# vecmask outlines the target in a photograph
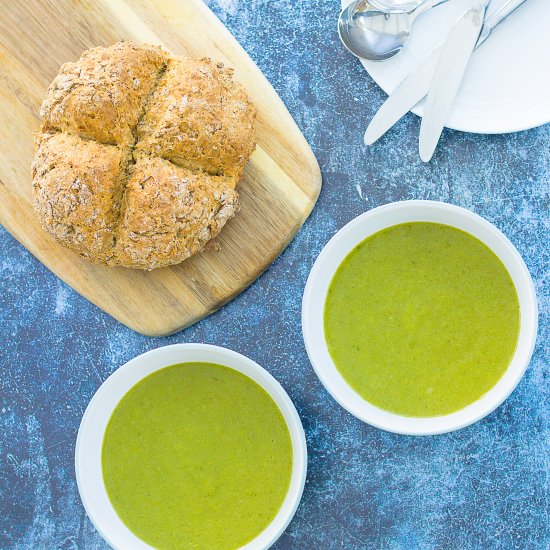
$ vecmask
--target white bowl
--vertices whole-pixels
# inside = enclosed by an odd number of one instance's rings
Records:
[[[346,409],[358,418],[376,427],[395,433],[411,435],[429,435],[449,432],[469,425],[486,416],[502,403],[514,389],[522,377],[530,361],[536,338],[538,322],[537,301],[533,283],[524,261],[509,240],[493,225],[478,215],[459,207],[442,202],[414,200],[393,203],[379,207],[357,217],[341,229],[325,246],[318,257],[309,275],[304,293],[302,307],[302,326],[305,345],[311,362],[319,378],[331,395]],[[380,409],[362,398],[346,381],[337,369],[329,353],[324,333],[324,310],[327,292],[335,271],[351,250],[369,236],[385,228],[402,223],[419,221],[440,223],[458,228],[472,235],[487,245],[502,261],[512,278],[518,295],[520,307],[520,330],[516,351],[508,368],[495,386],[475,402],[460,410],[450,414],[436,417],[406,417]]]
[[[279,537],[288,525],[295,513],[301,498],[305,482],[307,466],[307,451],[304,431],[295,407],[281,385],[265,370],[252,360],[236,352],[217,346],[202,344],[177,344],[156,349],[138,356],[122,366],[103,383],[91,400],[83,416],[77,438],[75,456],[76,479],[82,501],[87,513],[100,535],[115,549],[126,550],[130,548],[138,550],[151,548],[129,530],[116,513],[108,497],[102,476],[101,454],[104,435],[109,419],[120,400],[132,387],[149,374],[168,366],[186,362],[211,362],[229,367],[246,375],[260,385],[272,398],[279,408],[288,426],[293,448],[293,465],[289,490],[278,514],[265,530],[242,548],[248,550],[261,550],[269,548]]]

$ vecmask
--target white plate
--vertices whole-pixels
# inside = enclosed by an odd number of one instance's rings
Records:
[[[270,547],[280,536],[294,515],[301,498],[305,482],[307,466],[307,452],[305,436],[301,422],[292,402],[280,384],[266,371],[252,360],[236,352],[216,346],[203,344],[177,344],[159,348],[140,355],[119,368],[101,385],[90,402],[83,416],[77,438],[75,454],[75,469],[78,488],[85,510],[99,533],[114,549],[150,550],[151,547],[136,537],[119,518],[111,504],[104,485],[101,462],[101,452],[105,430],[112,413],[123,396],[138,382],[155,371],[174,364],[189,362],[209,362],[227,366],[244,374],[260,385],[272,398],[279,408],[289,429],[293,450],[293,465],[290,486],[282,506],[277,515],[262,533],[242,548],[248,550],[264,550]]]
[[[399,434],[416,435],[434,435],[448,432],[468,426],[489,414],[509,396],[521,379],[530,361],[536,338],[538,322],[537,300],[532,279],[522,258],[510,241],[492,224],[478,215],[462,208],[442,202],[413,200],[393,203],[378,207],[357,217],[336,233],[320,253],[309,275],[304,293],[302,305],[302,329],[308,356],[320,380],[336,401],[356,417],[376,427]],[[434,222],[456,227],[474,236],[484,243],[499,257],[511,276],[517,291],[520,307],[520,329],[516,351],[506,371],[496,385],[475,402],[456,412],[439,417],[405,417],[378,408],[361,397],[346,381],[334,364],[328,350],[324,333],[324,310],[327,292],[335,272],[345,258],[354,247],[371,235],[383,229],[397,224],[418,221]]]
[[[550,122],[550,0],[529,0],[496,29],[489,39],[473,55],[446,126],[457,130],[479,133],[506,133],[535,127]],[[449,0],[449,2],[431,10],[416,21],[410,41],[405,50],[393,59],[382,62],[362,62],[369,74],[386,93],[390,94],[433,47],[445,39],[453,23],[471,0]],[[505,0],[492,0],[487,14],[494,12]],[[413,113],[422,116],[424,100],[411,109]],[[350,0],[341,0],[344,7]]]

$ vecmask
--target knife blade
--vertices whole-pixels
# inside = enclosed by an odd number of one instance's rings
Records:
[[[444,45],[443,41],[424,57],[386,100],[370,122],[365,133],[364,139],[365,145],[370,145],[377,141],[384,134],[420,101],[425,97],[429,90],[432,79],[439,55]],[[512,12],[523,4],[527,0],[509,0],[487,18],[482,28],[476,45],[476,49],[488,38],[493,30],[509,16]]]
[[[425,162],[431,160],[447,119],[452,108],[454,101],[482,28],[485,11],[489,0],[479,0],[460,17],[451,30],[441,51],[434,73],[430,89],[428,94],[420,129],[419,144],[419,152],[421,159]]]

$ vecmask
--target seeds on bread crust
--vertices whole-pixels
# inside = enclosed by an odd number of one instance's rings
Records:
[[[213,176],[200,171],[192,171],[159,158],[144,156],[137,161],[125,190],[123,218],[120,223],[115,252],[122,265],[132,265],[136,267],[151,268],[179,262],[199,251],[213,236],[217,234],[237,209],[237,196],[234,179],[226,176]]]
[[[37,151],[33,165],[33,187],[35,208],[43,225],[53,237],[66,247],[93,261],[110,264],[113,256],[114,230],[120,212],[121,186],[119,179],[122,167],[127,161],[125,151],[115,146],[106,145],[65,133],[47,134],[43,133],[38,135],[36,142]]]
[[[98,47],[85,51],[78,62],[64,64],[49,88],[41,109],[44,131],[60,131],[75,134],[104,143],[129,146],[134,142],[133,130],[136,126],[146,97],[151,93],[156,83],[157,77],[167,62],[167,54],[157,46],[137,45],[130,42],[121,42],[109,48]]]
[[[138,141],[137,150],[168,159],[180,165],[214,174],[226,174],[239,178],[249,157],[254,149],[254,142],[250,138],[254,116],[254,108],[250,103],[243,88],[235,85],[232,79],[232,71],[207,59],[174,58],[169,61],[166,69],[148,103],[148,108],[138,127]]]
[[[42,107],[43,125],[36,139],[36,152],[33,164],[33,192],[36,211],[44,228],[59,242],[94,263],[149,269],[175,264],[198,252],[217,234],[239,208],[235,187],[255,146],[254,122],[256,113],[243,88],[232,80],[232,71],[210,60],[174,57],[155,46],[122,42],[107,48],[96,48],[84,52],[78,62],[65,64],[50,86]]]

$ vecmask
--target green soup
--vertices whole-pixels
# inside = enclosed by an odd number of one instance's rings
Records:
[[[513,282],[507,270],[495,254],[476,238],[458,229],[440,224],[419,222],[396,225],[372,235],[352,250],[339,267],[329,287],[324,313],[325,335],[329,351],[337,368],[350,385],[366,400],[383,409],[405,416],[424,417],[443,415],[459,410],[477,400],[497,383],[509,365],[517,344],[520,320],[519,302]]]
[[[230,368],[209,363],[187,363],[164,368],[148,376],[133,387],[123,398],[114,411],[105,434],[102,452],[102,466],[105,485],[112,504],[120,518],[135,535],[153,547],[164,549],[235,549],[249,542],[264,530],[274,518],[285,499],[290,483],[292,464],[292,445],[288,428],[280,411],[270,396],[253,380]]]

